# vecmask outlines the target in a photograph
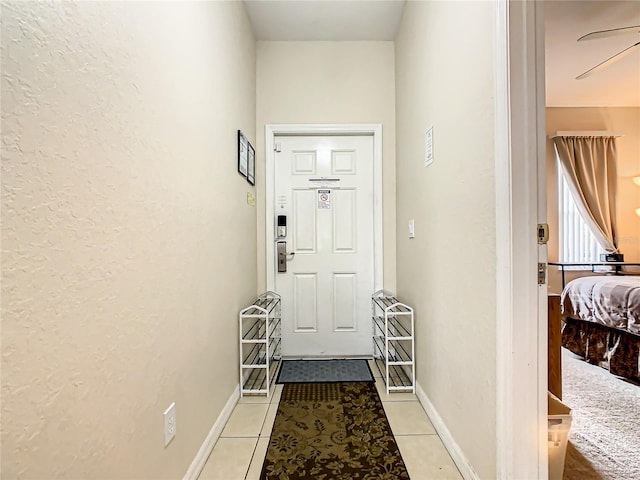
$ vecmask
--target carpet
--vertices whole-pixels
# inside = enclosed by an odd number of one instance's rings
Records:
[[[564,480],[640,480],[640,386],[633,384],[598,367],[587,363],[574,354],[563,348],[562,354],[563,370],[563,402],[572,409],[572,422],[564,472]]]
[[[283,360],[281,368],[276,383],[284,384],[289,383],[319,383],[342,382],[375,382],[367,360],[357,359],[332,359],[330,360]]]
[[[355,383],[331,383],[285,384],[282,393],[260,478],[262,480],[357,480],[410,479],[394,438],[374,383],[359,382]]]

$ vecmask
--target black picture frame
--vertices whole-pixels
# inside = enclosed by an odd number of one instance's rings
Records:
[[[251,185],[255,185],[255,150],[249,141],[247,144],[248,148],[248,160],[247,177],[246,175],[247,180]]]
[[[247,139],[240,129],[238,132],[238,166],[237,164],[238,171],[242,176],[247,177],[248,171],[248,147],[249,143]]]

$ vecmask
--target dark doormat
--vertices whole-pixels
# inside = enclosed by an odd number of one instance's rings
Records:
[[[276,383],[282,384],[293,383],[322,383],[345,382],[375,382],[367,360],[359,359],[333,359],[329,360],[283,360]]]

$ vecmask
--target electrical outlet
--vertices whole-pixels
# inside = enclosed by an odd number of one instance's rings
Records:
[[[176,417],[175,402],[173,402],[165,411],[163,415],[164,417],[164,431],[165,447],[169,444],[174,437],[176,433]]]

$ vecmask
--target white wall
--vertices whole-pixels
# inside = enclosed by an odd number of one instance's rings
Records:
[[[258,198],[258,287],[260,291],[266,287],[265,259],[264,166],[265,161],[264,144],[264,128],[266,124],[321,124],[374,123],[383,125],[383,197],[384,286],[392,291],[396,287],[395,262],[395,118],[394,48],[393,42],[257,42],[257,135],[256,163]]]
[[[417,380],[433,404],[473,469],[482,479],[496,478],[496,273],[494,133],[493,41],[494,5],[490,2],[407,2],[396,42],[397,157],[397,280],[399,296],[416,308],[416,340]],[[431,125],[434,129],[434,163],[424,168],[424,132]],[[407,222],[415,218],[415,239],[408,239]]]
[[[14,2],[2,7],[2,478],[182,478],[222,408],[237,384],[237,312],[256,294],[256,211],[245,203],[250,186],[237,173],[236,130],[240,128],[255,141],[255,43],[241,2]],[[175,400],[177,408],[177,436],[166,449],[163,445],[163,411]]]
[[[635,214],[635,209],[640,207],[640,188],[633,183],[632,177],[640,175],[640,107],[553,107],[546,109],[547,134],[560,130],[603,130],[623,133],[623,136],[616,139],[617,153],[617,218],[619,230],[619,247],[628,262],[640,262],[640,217]],[[557,166],[554,148],[551,140],[547,140],[547,214],[550,227],[549,254],[550,261],[558,261],[558,211]],[[554,269],[550,269],[550,291],[558,293],[562,290],[560,276]],[[567,281],[574,276],[568,273]]]

